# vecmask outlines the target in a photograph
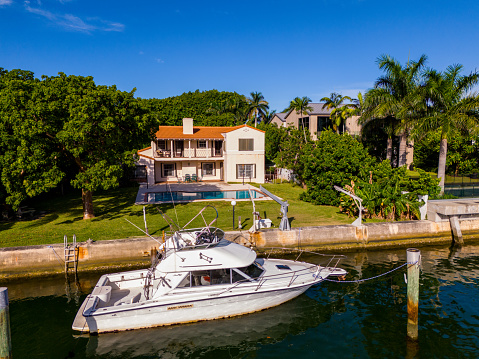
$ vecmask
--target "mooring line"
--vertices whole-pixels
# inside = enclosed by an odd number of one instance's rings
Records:
[[[408,263],[406,262],[400,266],[382,274],[369,278],[364,279],[360,279],[351,281],[345,281],[347,280],[342,281],[338,280],[333,280],[325,278],[323,280],[331,282],[342,283],[358,283],[367,281],[371,280],[376,279],[389,274],[409,264],[412,265],[416,264],[419,262],[413,263]]]

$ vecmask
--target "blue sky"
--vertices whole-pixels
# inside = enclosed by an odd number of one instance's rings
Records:
[[[425,53],[428,57],[428,66],[443,71],[449,64],[464,64],[464,74],[479,68],[479,1],[408,1],[343,0],[289,1],[195,1],[51,0],[0,0],[0,66],[8,70],[19,68],[33,71],[37,77],[62,73],[94,77],[96,84],[115,85],[121,90],[129,91],[136,86],[136,96],[144,98],[164,98],[190,91],[215,89],[248,95],[253,91],[261,91],[273,110],[282,111],[295,96],[308,96],[315,102],[334,91],[352,96],[371,87],[380,73],[375,61],[380,54],[389,54],[404,63]]]

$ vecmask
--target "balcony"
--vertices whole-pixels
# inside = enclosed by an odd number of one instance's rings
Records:
[[[177,158],[182,159],[193,158],[208,158],[223,157],[223,153],[222,149],[208,148],[193,148],[189,149],[177,149],[172,152],[171,150],[164,150],[158,149],[154,155],[155,158]]]

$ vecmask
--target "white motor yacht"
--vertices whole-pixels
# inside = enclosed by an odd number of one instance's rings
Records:
[[[324,266],[317,264],[311,264],[297,260],[258,258],[255,251],[242,245],[224,239],[224,232],[210,224],[202,228],[192,229],[179,229],[161,245],[157,262],[148,269],[130,271],[103,275],[81,306],[75,318],[72,328],[83,333],[97,333],[129,330],[230,317],[258,311],[278,305],[296,297],[312,286],[331,276],[345,276],[347,271],[337,267],[341,256],[327,256],[327,262]]]

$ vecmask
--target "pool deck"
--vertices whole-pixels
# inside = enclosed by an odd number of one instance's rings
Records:
[[[135,204],[140,205],[152,204],[151,202],[145,201],[148,193],[171,192],[179,191],[186,192],[195,192],[218,191],[225,191],[246,190],[250,189],[259,191],[258,188],[248,184],[230,184],[222,182],[208,182],[206,183],[164,183],[147,186],[146,184],[141,184],[136,199]]]

